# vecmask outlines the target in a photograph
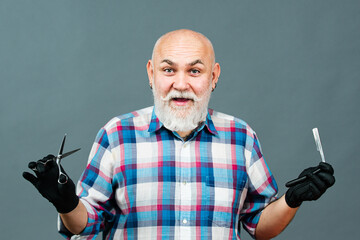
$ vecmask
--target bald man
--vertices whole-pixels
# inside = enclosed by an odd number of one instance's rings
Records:
[[[77,186],[77,194],[75,194],[75,186],[71,179],[65,184],[57,183],[58,170],[53,156],[49,155],[43,159],[29,164],[36,174],[24,173],[24,177],[35,185],[41,194],[53,203],[59,213],[59,230],[67,239],[74,235],[81,239],[95,239],[101,230],[105,239],[240,239],[241,224],[255,239],[268,239],[277,235],[288,225],[302,202],[319,198],[334,182],[333,171],[330,165],[324,164],[304,170],[299,177],[306,176],[304,180],[291,187],[284,196],[277,198],[277,185],[263,157],[257,136],[247,123],[237,118],[208,109],[210,97],[215,88],[220,75],[220,65],[215,62],[215,56],[212,44],[204,35],[190,30],[183,29],[167,33],[158,39],[154,47],[152,57],[146,65],[150,85],[154,96],[154,107],[150,107],[113,118],[99,131],[89,157],[87,166]]]

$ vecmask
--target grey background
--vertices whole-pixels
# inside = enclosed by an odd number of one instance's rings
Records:
[[[356,152],[359,147],[360,33],[360,1],[215,1],[211,0],[197,1],[101,1],[1,0],[0,5],[0,76],[1,182],[1,208],[0,239],[62,239],[56,231],[56,211],[21,175],[29,161],[39,159],[48,153],[56,153],[64,133],[69,133],[65,151],[80,147],[82,151],[63,161],[63,165],[73,179],[77,180],[85,166],[90,148],[97,132],[111,117],[152,105],[152,96],[148,84],[145,66],[157,37],[168,31],[181,28],[189,28],[203,33],[212,40],[222,71],[217,89],[213,94],[210,107],[241,118],[248,122],[258,133],[267,162],[276,178],[281,195],[286,191],[285,182],[297,176],[302,169],[320,162],[311,131],[312,127],[318,127],[327,161],[332,164],[336,172],[337,183],[317,202],[304,203],[291,224],[277,239],[354,239],[359,222],[359,194],[358,177],[360,166]],[[247,233],[243,232],[243,239],[250,239]]]

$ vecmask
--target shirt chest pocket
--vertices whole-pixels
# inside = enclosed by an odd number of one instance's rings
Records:
[[[246,175],[247,174],[243,173],[235,179],[231,178],[212,176],[208,176],[206,179],[206,188],[208,192],[207,198],[209,209],[209,214],[208,218],[214,224],[221,227],[231,227],[232,220],[237,212],[240,204],[240,200],[242,192],[246,183]]]

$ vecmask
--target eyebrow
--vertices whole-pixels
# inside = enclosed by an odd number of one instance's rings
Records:
[[[204,65],[204,63],[199,59],[198,59],[186,65],[193,66],[197,64],[201,64]]]
[[[169,59],[165,59],[161,61],[161,63],[165,63],[164,62],[172,66],[174,65],[178,65],[176,64],[170,60]]]
[[[204,65],[204,63],[199,59],[195,60],[194,61],[187,64],[185,65],[192,66],[193,66],[197,64],[201,64]],[[171,66],[176,66],[177,64],[172,61],[168,59],[164,59],[160,62],[163,63],[164,63],[164,62],[170,65]]]

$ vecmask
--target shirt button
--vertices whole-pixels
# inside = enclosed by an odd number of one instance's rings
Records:
[[[187,224],[188,220],[187,222],[187,219],[183,219],[182,223],[183,221],[183,224]]]

